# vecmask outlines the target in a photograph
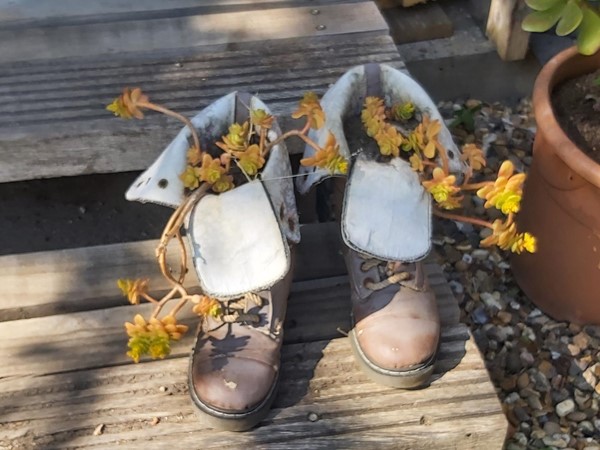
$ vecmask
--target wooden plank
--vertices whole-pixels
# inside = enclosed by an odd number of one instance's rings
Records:
[[[0,290],[3,300],[0,304],[0,321],[20,319],[110,307],[128,304],[116,288],[116,279],[121,278],[149,278],[153,292],[163,292],[169,289],[169,285],[160,274],[154,255],[158,240],[148,240],[139,242],[5,256],[0,257]],[[334,223],[301,225],[302,242],[296,248],[295,281],[334,277],[346,273],[343,259],[339,252],[338,239],[338,225]],[[196,286],[199,282],[193,273],[186,280],[186,287]],[[177,264],[178,250],[173,247],[172,261]],[[192,259],[188,259],[188,266],[193,268]]]
[[[320,95],[350,67],[368,62],[387,63],[400,69],[404,66],[389,35],[361,35],[308,39],[301,41],[264,43],[261,48],[242,46],[224,52],[216,51],[203,52],[186,50],[168,55],[110,60],[80,59],[57,63],[42,62],[0,65],[0,183],[25,179],[138,170],[144,169],[156,158],[180,128],[179,124],[157,115],[152,115],[140,122],[120,121],[110,116],[103,108],[125,86],[140,85],[156,100],[189,116],[219,97],[236,89],[256,93],[279,115],[288,116],[305,91],[312,90]]]
[[[0,348],[0,361],[4,362],[0,369],[0,378],[61,372],[127,363],[128,359],[125,355],[127,337],[123,327],[124,321],[130,321],[136,313],[148,315],[152,308],[151,303],[137,306],[123,306],[104,309],[10,321],[0,322],[0,338],[4,344]],[[335,277],[317,281],[302,282],[294,285],[291,293],[285,327],[285,342],[315,341],[339,336],[339,329],[350,330],[349,287],[344,278]],[[432,263],[428,268],[428,275],[432,288],[436,295],[442,323],[445,328],[455,326],[458,322],[458,309],[456,301],[442,275],[440,267]],[[173,350],[173,356],[186,355],[193,341],[192,331]],[[193,331],[197,318],[188,308],[180,314],[182,322],[190,325]]]
[[[387,25],[373,2],[362,3],[324,5],[319,8],[319,14],[312,14],[312,7],[283,8],[236,12],[196,15],[181,17],[85,24],[57,27],[17,28],[0,31],[0,42],[18,42],[20,45],[7,45],[0,47],[0,60],[7,62],[24,61],[36,59],[53,59],[122,53],[131,53],[198,46],[225,45],[241,42],[249,42],[382,31],[387,31]]]
[[[454,28],[452,22],[441,7],[437,4],[429,4],[427,5],[420,5],[410,9],[398,8],[390,8],[382,11],[383,15],[387,22],[390,28],[390,34],[396,44],[399,44],[444,38],[452,36],[454,32]]]
[[[524,2],[517,0],[492,0],[488,18],[486,32],[489,39],[495,43],[498,52],[501,58],[506,61],[512,61],[524,59],[527,53],[529,40],[529,33],[522,30],[521,25],[523,18],[526,13],[527,8]]]
[[[0,0],[0,28],[4,29],[8,28],[40,26],[60,26],[84,23],[94,23],[111,21],[133,19],[137,20],[162,17],[172,17],[211,12],[216,12],[296,6],[317,6],[336,3],[348,3],[361,0],[201,0],[171,0],[167,3],[161,0],[146,0],[142,3],[136,2],[125,2],[121,0],[97,0],[93,2],[83,2],[79,0],[21,0]]]
[[[148,445],[148,437],[163,446],[173,443],[190,448],[201,441],[203,448],[237,448],[248,445],[264,448],[331,448],[337,444],[347,449],[362,443],[372,447],[426,449],[435,448],[501,448],[506,428],[506,421],[475,345],[464,328],[444,342],[431,385],[423,390],[396,390],[371,383],[356,367],[347,338],[284,346],[282,357],[282,377],[279,394],[271,412],[258,428],[246,433],[215,433],[198,422],[188,397],[185,376],[187,362],[185,358],[36,377],[20,377],[12,382],[0,380],[0,408],[3,412],[3,425],[0,429],[0,446],[8,444],[28,447],[111,448],[118,445],[133,449]],[[106,426],[100,436],[93,436],[93,431],[100,422]],[[316,414],[317,421],[306,420],[310,413]],[[158,425],[150,425],[154,417],[161,419]]]

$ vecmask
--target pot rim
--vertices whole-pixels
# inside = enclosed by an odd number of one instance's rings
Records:
[[[555,86],[564,79],[557,74],[560,68],[571,61],[581,58],[589,58],[591,57],[579,54],[577,47],[573,46],[560,52],[547,62],[539,73],[534,84],[533,95],[534,113],[538,129],[543,123],[548,140],[553,143],[553,149],[556,154],[565,164],[579,175],[589,182],[600,188],[600,165],[584,153],[566,134],[556,119],[551,101],[551,93]]]

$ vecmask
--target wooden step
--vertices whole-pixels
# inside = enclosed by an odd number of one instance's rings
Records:
[[[404,66],[386,29],[385,35],[362,33],[338,36],[235,46],[225,50],[187,49],[137,57],[115,57],[107,60],[41,61],[30,63],[0,65],[0,182],[97,173],[121,172],[144,169],[155,159],[181,128],[180,124],[157,114],[150,114],[142,121],[123,121],[114,117],[104,109],[126,86],[140,86],[157,102],[190,116],[220,97],[235,90],[257,93],[282,120],[282,127],[289,130],[291,121],[287,119],[304,93],[311,90],[321,95],[346,71],[353,66],[370,62],[386,63],[402,70]]]
[[[427,264],[428,277],[437,297],[443,326],[439,359],[429,388],[410,391],[396,390],[373,384],[360,372],[353,359],[348,341],[342,334],[349,330],[349,287],[337,248],[337,232],[334,224],[304,226],[303,240],[298,247],[299,259],[285,325],[281,388],[273,410],[257,429],[243,434],[210,431],[198,422],[187,393],[186,380],[187,355],[192,344],[192,333],[177,344],[168,360],[133,363],[125,356],[127,338],[122,324],[151,305],[133,306],[115,302],[116,278],[138,275],[152,266],[154,242],[135,243],[0,257],[1,289],[12,286],[2,316],[15,319],[18,298],[24,300],[23,313],[39,317],[1,321],[0,372],[0,447],[101,448],[140,448],[148,445],[149,439],[160,447],[174,445],[190,448],[200,441],[205,448],[255,446],[262,448],[350,448],[354,446],[421,449],[438,448],[501,448],[507,423],[481,357],[466,327],[458,322],[458,306],[437,264]],[[193,314],[187,311],[184,322],[194,325]],[[315,267],[327,277],[316,279]],[[157,275],[152,277],[151,284],[159,286]],[[103,434],[93,435],[101,423]],[[98,309],[89,310],[91,300]]]

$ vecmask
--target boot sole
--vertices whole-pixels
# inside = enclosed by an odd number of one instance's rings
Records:
[[[353,329],[349,333],[350,342],[355,358],[363,372],[373,381],[379,384],[395,388],[408,389],[412,389],[422,387],[428,382],[430,377],[433,372],[437,353],[437,349],[431,357],[419,367],[410,370],[396,371],[384,369],[372,363],[365,355],[360,347]]]
[[[205,403],[197,396],[195,390],[190,387],[193,386],[191,374],[191,357],[188,373],[188,384],[191,400],[196,407],[195,410],[202,423],[212,428],[224,431],[233,431],[237,432],[249,430],[254,427],[267,416],[270,410],[278,389],[279,379],[279,370],[275,381],[267,396],[264,400],[251,410],[238,413],[227,412],[213,408]]]

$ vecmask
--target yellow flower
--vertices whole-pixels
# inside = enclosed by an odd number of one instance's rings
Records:
[[[311,128],[315,129],[319,129],[325,124],[325,114],[321,107],[318,97],[314,92],[308,92],[304,94],[302,101],[300,100],[298,109],[292,113],[291,117],[297,119],[306,116]]]
[[[348,162],[344,157],[339,154],[339,146],[336,141],[335,137],[330,131],[329,133],[327,141],[324,147],[319,149],[312,157],[302,159],[300,162],[302,166],[313,166],[327,169],[332,174],[337,173],[346,174],[348,170]]]
[[[113,115],[126,119],[130,119],[134,117],[141,120],[144,116],[140,108],[145,107],[141,104],[148,102],[148,97],[144,94],[142,92],[140,88],[135,88],[133,89],[125,88],[120,96],[105,108],[115,114]]]
[[[385,156],[391,156],[399,157],[400,147],[403,141],[402,135],[398,132],[396,128],[390,125],[382,129],[375,135],[375,139],[379,147],[381,154]]]
[[[384,123],[380,120],[376,118],[372,117],[367,117],[363,122],[366,132],[369,137],[375,137],[379,131],[383,129]]]
[[[233,177],[229,175],[222,174],[220,178],[213,183],[211,189],[217,193],[221,193],[233,189],[235,186],[233,182]]]
[[[415,152],[414,154],[409,157],[409,161],[413,170],[418,172],[422,172],[424,171],[424,167],[423,162],[421,158],[418,153]]]
[[[441,130],[441,123],[437,120],[430,120],[428,116],[424,116],[422,121],[411,133],[405,146],[403,146],[403,151],[408,151],[413,150],[421,152],[425,158],[432,159],[436,157],[436,149],[442,147],[438,140],[438,135]]]
[[[200,181],[198,176],[197,169],[189,165],[188,164],[185,171],[179,175],[180,180],[182,181],[185,188],[192,190],[198,188]]]
[[[251,176],[256,175],[258,171],[263,167],[265,163],[265,159],[262,155],[259,146],[254,144],[247,148],[244,152],[234,152],[234,156],[238,158],[238,162],[240,167],[247,175]]]
[[[193,307],[192,311],[200,316],[206,317],[210,316],[215,318],[221,315],[222,313],[221,303],[215,298],[203,295],[198,297],[195,301],[199,302]]]
[[[274,119],[274,117],[266,112],[265,110],[261,109],[251,110],[250,112],[251,120],[253,124],[261,127],[267,129],[271,129]]]
[[[462,196],[457,198],[456,194],[460,192],[460,188],[455,185],[456,181],[456,177],[453,175],[446,175],[444,171],[441,168],[437,167],[433,171],[433,178],[428,181],[423,181],[422,184],[440,206],[445,209],[454,209],[460,206],[460,202],[462,201]]]
[[[503,214],[507,215],[510,213],[517,213],[520,209],[521,195],[515,193],[511,191],[504,191],[496,196],[494,199],[494,204],[496,208],[500,210]]]
[[[249,122],[247,121],[242,124],[235,123],[229,126],[228,134],[222,137],[222,142],[217,142],[216,145],[223,150],[228,152],[235,151],[242,151],[245,149],[249,131]]]
[[[410,119],[414,116],[415,110],[415,105],[411,102],[405,102],[395,105],[392,109],[392,113],[395,120],[401,121],[405,121]]]
[[[424,148],[423,140],[424,136],[418,133],[416,129],[409,134],[407,139],[403,142],[402,147],[402,151],[409,152],[413,150],[418,153],[423,146]]]
[[[534,253],[537,249],[537,241],[535,237],[528,232],[522,233],[517,233],[516,224],[514,221],[514,216],[510,215],[506,220],[498,219],[493,222],[492,227],[492,234],[480,242],[481,247],[488,247],[495,245],[504,250],[509,250],[515,253],[519,254],[524,251]]]
[[[535,237],[529,233],[525,232],[517,235],[514,240],[510,248],[513,253],[521,254],[524,250],[534,254],[537,250],[537,241]]]
[[[201,181],[204,181],[212,185],[218,181],[225,174],[226,170],[224,167],[222,167],[220,159],[213,159],[208,153],[204,153],[203,156],[201,167],[194,169],[197,176]]]
[[[195,166],[201,163],[202,159],[202,151],[198,148],[194,146],[191,146],[188,150],[186,156],[188,164],[192,166]]]
[[[467,162],[473,170],[480,170],[481,168],[486,166],[486,161],[482,150],[474,144],[471,143],[463,145],[462,152],[461,160]]]
[[[481,247],[488,247],[496,245],[503,249],[507,249],[512,242],[516,234],[516,227],[511,216],[505,220],[497,219],[492,223],[492,234],[480,242]]]
[[[361,120],[366,130],[366,132],[369,137],[373,137],[379,133],[380,131],[385,129],[385,106],[383,100],[377,97],[367,97],[364,102],[363,110],[361,112]]]
[[[526,176],[525,174],[514,174],[514,165],[508,160],[503,162],[500,168],[497,179],[492,183],[490,183],[477,191],[477,196],[486,200],[484,207],[487,208],[494,207],[500,210],[505,214],[518,212],[520,208],[520,202],[522,195],[522,189]]]
[[[141,315],[137,314],[134,318],[133,323],[125,322],[125,328],[129,337],[128,346],[130,350],[126,353],[137,363],[143,355],[150,355],[152,359],[164,358],[170,354],[170,340],[179,340],[188,329],[186,325],[178,324],[174,316],[169,315],[160,320],[153,317],[148,323]]]
[[[132,304],[139,304],[141,295],[147,293],[148,287],[149,279],[120,279],[117,281],[117,285],[121,291],[124,296],[128,298],[129,302]]]
[[[438,140],[438,135],[441,130],[441,125],[439,121],[435,120],[431,121],[428,116],[424,116],[421,125],[423,128],[425,136],[425,147],[421,149],[423,153],[426,158],[433,159],[436,154],[436,148],[441,145]]]
[[[383,99],[376,97],[370,96],[372,97],[366,97],[363,106],[363,110],[361,113],[361,117],[364,121],[367,118],[373,118],[377,119],[381,121],[385,120],[385,105]]]

